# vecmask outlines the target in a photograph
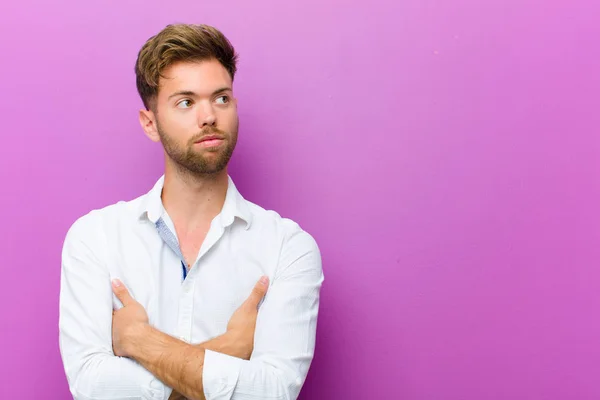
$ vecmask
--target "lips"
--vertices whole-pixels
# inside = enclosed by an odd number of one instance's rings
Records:
[[[221,141],[225,138],[223,136],[219,135],[207,135],[202,137],[198,140],[194,142],[197,143],[202,143],[208,141]]]
[[[220,147],[219,146],[224,142],[224,136],[222,135],[216,135],[212,134],[210,135],[206,135],[195,141],[194,144],[207,149]]]

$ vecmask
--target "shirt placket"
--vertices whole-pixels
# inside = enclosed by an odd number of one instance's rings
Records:
[[[164,242],[174,253],[180,260],[182,268],[182,288],[179,303],[179,308],[177,328],[178,338],[183,341],[191,343],[191,339],[193,320],[194,294],[197,265],[202,257],[220,238],[225,230],[219,228],[218,232],[211,226],[193,268],[188,272],[186,268],[186,264],[177,239],[175,235],[161,217],[156,223],[157,231]]]
[[[191,339],[192,323],[193,301],[193,293],[194,287],[193,282],[193,278],[187,276],[186,264],[177,239],[175,235],[169,228],[161,217],[156,223],[157,232],[164,242],[180,260],[182,279],[182,290],[179,301],[179,308],[177,329],[177,333],[180,340],[190,343]]]

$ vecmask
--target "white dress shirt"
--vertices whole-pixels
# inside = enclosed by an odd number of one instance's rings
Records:
[[[112,309],[121,305],[112,293],[111,279],[120,278],[132,295],[147,311],[151,325],[161,331],[192,344],[198,344],[225,333],[227,324],[233,313],[249,295],[260,276],[267,275],[271,284],[258,313],[253,354],[249,361],[206,350],[202,377],[206,399],[254,400],[259,399],[296,399],[303,384],[313,357],[320,290],[323,280],[320,253],[314,239],[293,222],[247,201],[241,196],[230,178],[222,212],[214,218],[195,262],[184,280],[181,255],[172,222],[164,209],[161,199],[163,176],[150,192],[132,201],[122,202],[91,212],[77,220],[67,232],[62,254],[59,331],[61,354],[72,395],[78,400],[102,399],[107,400],[168,399],[172,390],[133,360],[115,356],[112,349]]]

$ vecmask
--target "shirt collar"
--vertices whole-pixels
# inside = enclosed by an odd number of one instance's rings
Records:
[[[252,219],[252,214],[247,202],[239,192],[230,176],[228,176],[228,186],[225,201],[221,212],[217,217],[224,228],[234,223],[235,217],[239,218],[245,222],[245,228],[249,229]],[[152,188],[141,201],[139,211],[139,218],[146,218],[154,224],[164,215],[165,211],[162,201],[161,196],[164,183],[164,175],[162,175]]]

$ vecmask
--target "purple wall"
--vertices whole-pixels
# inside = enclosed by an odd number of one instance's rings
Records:
[[[242,127],[231,173],[245,197],[296,220],[316,237],[322,249],[325,274],[316,356],[302,399],[478,400],[483,399],[600,399],[600,178],[600,23],[600,4],[594,0],[499,0],[279,1],[175,2],[130,0],[119,2],[58,0],[8,0],[0,3],[0,162],[2,226],[1,261],[0,398],[65,399],[69,396],[56,342],[61,244],[69,224],[88,210],[147,192],[162,170],[161,149],[145,138],[137,122],[138,101],[132,68],[141,43],[169,22],[211,23],[225,31],[242,55],[236,85]]]

